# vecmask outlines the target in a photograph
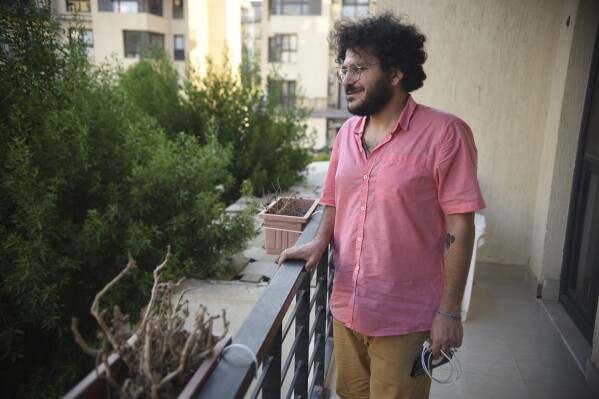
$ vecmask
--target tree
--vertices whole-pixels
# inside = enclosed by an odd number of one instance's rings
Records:
[[[175,68],[167,53],[163,50],[154,49],[142,52],[147,55],[130,67],[120,73],[119,83],[131,101],[147,114],[153,116],[171,138],[181,132],[186,132],[201,137],[202,133],[199,115],[193,113],[189,108],[183,94],[178,72]]]
[[[176,70],[165,53],[153,51],[152,56],[141,60],[122,74],[120,84],[132,101],[147,114],[153,116],[171,138],[182,132],[193,134],[203,143],[207,143],[209,131],[213,132],[215,140],[223,146],[230,149],[234,155],[228,168],[234,178],[234,183],[225,187],[224,198],[228,201],[235,201],[239,196],[242,182],[250,179],[255,195],[285,189],[299,179],[309,160],[310,137],[307,133],[306,121],[309,111],[301,105],[301,97],[284,99],[281,78],[275,73],[271,73],[267,92],[262,89],[259,68],[245,58],[236,73],[227,61],[220,67],[207,58],[206,74],[201,77],[194,68],[189,69],[180,89]]]
[[[234,73],[226,60],[224,67],[217,67],[208,59],[206,75],[199,79],[193,76],[193,69],[185,84],[185,92],[190,108],[199,114],[201,124],[209,117],[215,118],[218,127],[218,140],[224,145],[231,145],[236,156],[232,159],[231,171],[237,183],[249,178],[252,183],[254,193],[258,195],[287,188],[299,179],[309,160],[309,147],[311,139],[307,132],[306,120],[309,111],[301,105],[300,96],[290,101],[284,101],[280,76],[273,72],[268,79],[279,84],[269,85],[268,91],[264,91],[261,84],[259,68],[245,57],[241,65],[238,73]],[[232,192],[233,197],[238,193]]]
[[[0,55],[0,158],[0,318],[0,344],[3,348],[0,374],[2,397],[58,397],[93,366],[93,362],[77,349],[68,328],[72,316],[84,317],[96,292],[119,271],[130,251],[140,266],[131,279],[113,294],[111,301],[126,305],[124,311],[128,313],[146,301],[151,283],[151,269],[161,261],[166,245],[171,244],[174,254],[171,264],[176,274],[181,275],[191,268],[206,276],[217,276],[224,271],[224,259],[242,248],[254,229],[252,209],[233,216],[226,212],[221,187],[229,188],[235,181],[229,170],[234,153],[216,140],[217,130],[206,122],[202,141],[190,133],[167,134],[154,116],[150,115],[132,100],[126,85],[120,84],[118,71],[110,67],[91,69],[81,42],[65,43],[48,4],[39,8],[18,4],[0,13],[0,41],[3,45]],[[89,317],[80,323],[83,333],[93,337],[93,323]]]

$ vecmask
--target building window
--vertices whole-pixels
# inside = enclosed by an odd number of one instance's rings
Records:
[[[292,80],[268,80],[268,89],[269,95],[273,95],[278,97],[280,101],[280,105],[287,108],[295,107],[296,95],[296,81]]]
[[[284,81],[282,87],[282,91],[281,100],[282,104],[286,107],[292,107],[295,105],[296,91],[296,81]]]
[[[143,2],[148,5],[147,6],[147,12],[154,15],[163,16],[163,1],[161,0],[147,0]]]
[[[183,19],[184,17],[183,0],[173,0],[172,18],[175,19]]]
[[[369,11],[369,6],[370,0],[343,0],[342,16],[347,18],[363,16],[367,15]]]
[[[278,34],[269,39],[269,62],[290,63],[295,63],[297,59],[297,34]]]
[[[164,49],[164,35],[145,31],[124,31],[124,42],[125,58],[140,58],[145,51],[156,48],[160,49]]]
[[[163,0],[99,0],[98,4],[99,8],[99,11],[103,11],[125,13],[149,13],[154,15],[163,16]]]
[[[66,3],[68,12],[89,13],[91,12],[90,0],[67,0]]]
[[[260,2],[254,1],[250,4],[253,10],[253,23],[261,23],[262,21],[262,3]]]
[[[270,15],[321,15],[321,0],[272,0],[270,3]]]
[[[179,61],[185,60],[185,43],[184,36],[182,35],[174,35],[174,60]]]
[[[69,40],[72,44],[77,41],[80,41],[85,45],[87,56],[92,59],[95,55],[94,48],[93,31],[89,30],[69,29]]]
[[[143,0],[111,0],[111,11],[121,13],[141,13],[144,9],[143,4]]]

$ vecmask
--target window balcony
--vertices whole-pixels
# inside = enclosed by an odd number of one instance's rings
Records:
[[[158,16],[163,16],[163,0],[99,0],[98,3],[99,11],[105,12],[126,13],[146,13]]]

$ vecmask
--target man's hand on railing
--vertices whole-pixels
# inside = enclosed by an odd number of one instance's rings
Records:
[[[317,265],[323,254],[325,249],[326,249],[326,245],[323,247],[313,241],[306,244],[296,246],[286,249],[282,252],[278,262],[279,268],[283,263],[284,261],[290,259],[301,259],[306,260],[305,268],[308,273]]]
[[[335,207],[329,206],[325,206],[323,212],[317,231],[312,240],[305,244],[299,245],[286,249],[282,252],[278,262],[279,268],[285,260],[292,259],[301,259],[306,260],[305,270],[309,272],[317,265],[332,238],[336,212]]]

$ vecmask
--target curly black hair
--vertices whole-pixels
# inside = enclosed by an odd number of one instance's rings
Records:
[[[337,64],[342,64],[348,49],[354,50],[359,49],[366,51],[380,59],[381,67],[386,71],[395,66],[404,73],[403,87],[407,92],[411,92],[422,87],[426,76],[422,66],[428,57],[424,49],[424,43],[426,39],[417,26],[405,23],[389,11],[381,14],[358,19],[341,19],[335,23],[331,36],[331,41],[335,47]]]

